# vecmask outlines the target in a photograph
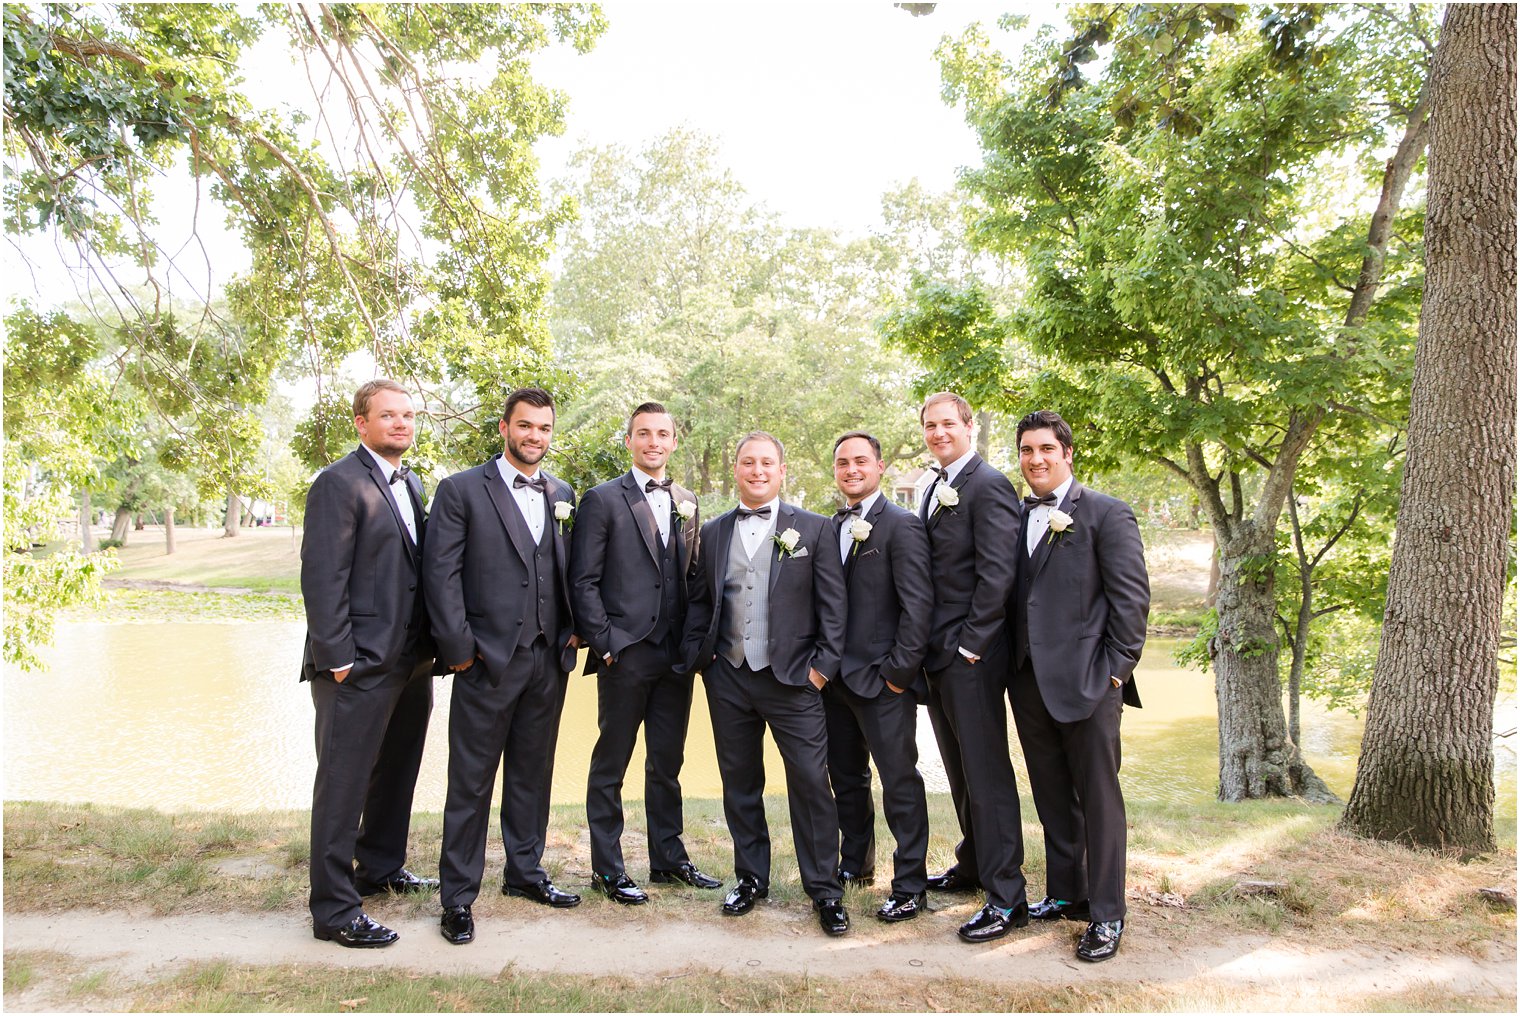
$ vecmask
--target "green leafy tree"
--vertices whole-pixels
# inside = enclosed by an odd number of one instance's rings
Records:
[[[1088,473],[1147,458],[1189,483],[1216,535],[1220,574],[1213,656],[1219,712],[1219,796],[1227,801],[1290,794],[1332,799],[1288,735],[1282,707],[1275,591],[1275,537],[1304,452],[1329,416],[1356,413],[1406,367],[1419,288],[1419,217],[1403,204],[1424,149],[1430,110],[1425,83],[1434,32],[1429,9],[1200,5],[1078,5],[1069,37],[1045,30],[1016,67],[1002,60],[979,27],[941,47],[947,93],[962,102],[981,139],[985,160],[963,182],[987,208],[972,231],[977,243],[1024,266],[1028,285],[1017,307],[1004,315],[981,289],[923,281],[885,328],[900,345],[936,369],[965,371],[962,387],[978,405],[1010,412],[1050,405],[1072,420]],[[1106,59],[1091,77],[1082,68],[1101,55]]]

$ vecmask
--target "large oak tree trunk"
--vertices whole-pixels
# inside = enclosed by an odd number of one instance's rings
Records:
[[[111,535],[111,539],[117,541],[125,547],[130,530],[132,516],[130,511],[124,508],[118,508],[114,517]]]
[[[1492,725],[1506,555],[1515,480],[1516,206],[1515,202],[1516,18],[1514,6],[1494,4],[1452,5],[1447,10],[1432,79],[1432,129],[1426,229],[1426,277],[1412,395],[1407,456],[1381,643],[1356,779],[1342,824],[1359,834],[1423,845],[1485,851],[1493,846],[1494,799]]]
[[[236,537],[238,533],[242,507],[239,499],[234,492],[228,491],[227,502],[224,518],[224,527],[223,538]]]

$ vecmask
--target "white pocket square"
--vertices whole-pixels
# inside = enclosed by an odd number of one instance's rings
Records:
[[[805,557],[809,555],[809,551],[807,547],[803,546],[798,548],[789,555],[796,558]]]

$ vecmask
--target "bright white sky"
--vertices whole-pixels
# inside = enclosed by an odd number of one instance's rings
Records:
[[[793,226],[831,227],[862,234],[878,221],[881,194],[915,177],[934,192],[951,187],[958,168],[980,161],[975,140],[959,111],[941,102],[939,68],[932,54],[944,35],[958,35],[967,23],[983,21],[1006,53],[1017,53],[1024,40],[998,34],[995,19],[1006,11],[1029,14],[1034,25],[1059,17],[1051,4],[966,2],[941,4],[931,15],[916,18],[886,2],[738,3],[662,3],[615,0],[604,5],[610,27],[588,55],[560,46],[535,57],[535,76],[569,94],[567,132],[539,145],[544,180],[560,175],[570,153],[583,144],[621,144],[636,149],[676,126],[692,128],[719,138],[724,160],[752,197]],[[162,224],[159,243],[178,258],[186,274],[174,287],[218,289],[249,261],[237,241],[222,230],[222,217],[204,194],[199,209],[172,180],[160,182],[155,209]],[[51,305],[80,295],[79,279],[67,269],[78,257],[50,239],[34,238],[17,245],[33,264],[25,265],[9,243],[4,254],[6,291]],[[258,103],[311,105],[305,73],[272,49],[250,59],[249,91]],[[212,266],[209,274],[197,251],[203,243]]]

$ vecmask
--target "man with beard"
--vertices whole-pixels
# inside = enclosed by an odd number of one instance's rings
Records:
[[[567,580],[574,495],[569,485],[539,469],[550,444],[556,415],[551,395],[540,388],[523,388],[508,396],[499,425],[505,452],[480,466],[452,475],[438,485],[424,566],[426,587],[440,659],[456,674],[450,711],[448,775],[440,869],[443,938],[458,945],[475,937],[471,908],[482,882],[490,803],[498,764],[502,770],[501,826],[506,858],[502,892],[556,908],[575,907],[581,899],[554,886],[541,864],[548,821],[551,778],[560,717],[576,647]]]

